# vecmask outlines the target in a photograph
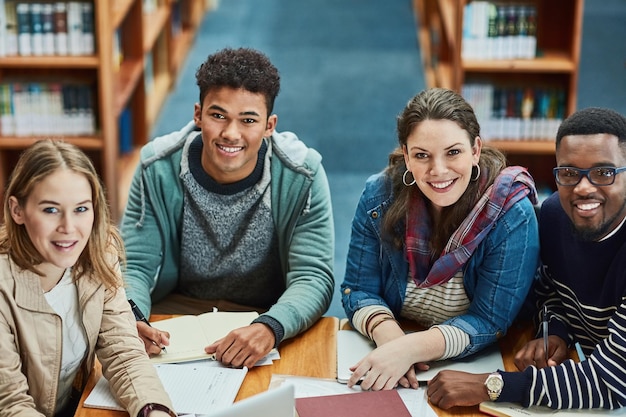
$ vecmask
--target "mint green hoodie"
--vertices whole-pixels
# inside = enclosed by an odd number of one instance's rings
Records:
[[[284,339],[292,337],[310,327],[329,307],[334,289],[334,229],[328,181],[318,152],[308,147],[291,132],[275,133],[269,138],[272,147],[271,166],[271,197],[272,213],[278,238],[282,269],[285,273],[286,290],[276,303],[264,314],[278,321],[284,328]],[[184,201],[180,177],[182,156],[184,145],[198,134],[194,123],[190,122],[182,130],[154,139],[141,149],[141,161],[134,175],[125,212],[123,216],[121,229],[126,248],[127,262],[125,277],[128,297],[133,299],[145,315],[149,315],[151,303],[159,301],[175,289],[178,282],[183,205]]]

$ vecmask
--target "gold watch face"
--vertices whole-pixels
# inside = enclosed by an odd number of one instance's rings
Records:
[[[491,391],[500,391],[503,386],[503,380],[500,378],[496,376],[491,376],[487,379],[486,384],[487,388]]]

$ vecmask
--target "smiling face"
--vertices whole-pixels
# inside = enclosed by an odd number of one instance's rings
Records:
[[[472,167],[478,163],[480,157],[481,143],[480,138],[476,138],[474,146],[471,146],[467,131],[459,127],[458,123],[448,120],[433,120],[429,119],[418,123],[408,137],[406,147],[403,149],[407,168],[411,171],[417,185],[422,192],[431,202],[434,208],[438,211],[457,202],[467,188],[472,175]]]
[[[265,97],[260,93],[253,93],[243,89],[235,89],[226,87],[208,91],[202,106],[195,104],[194,118],[195,124],[201,128],[203,145],[201,160],[204,169],[217,183],[226,184],[242,180],[251,174],[256,166],[258,153],[264,137],[269,137],[274,130],[277,120],[276,114],[268,117]]]
[[[67,169],[60,169],[47,176],[34,186],[24,205],[20,205],[15,197],[10,197],[9,201],[11,215],[15,223],[24,226],[33,245],[45,261],[36,268],[49,277],[59,277],[65,269],[74,265],[85,248],[91,233],[94,221],[94,214],[92,202],[92,190],[87,178],[83,175]]]
[[[626,216],[626,176],[623,172],[616,175],[614,184],[606,186],[595,186],[584,176],[576,186],[561,186],[557,184],[560,202],[564,210],[572,222],[581,239],[594,241],[602,238],[615,229]],[[592,135],[578,135],[564,136],[561,141],[556,153],[557,166],[561,167],[565,166],[585,169],[602,166],[613,167],[619,167],[626,166],[626,158],[616,136],[607,134],[596,134]]]

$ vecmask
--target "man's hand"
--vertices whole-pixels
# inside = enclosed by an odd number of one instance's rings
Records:
[[[555,366],[561,363],[568,358],[568,349],[565,341],[558,336],[552,335],[548,337],[548,360],[546,361],[543,339],[535,339],[529,342],[515,354],[514,362],[518,370],[522,371],[532,364],[538,368],[543,368],[547,366]]]
[[[144,343],[146,351],[149,356],[155,356],[160,354],[163,348],[169,345],[169,341],[170,333],[156,329],[141,321],[137,321],[137,330],[140,337]]]
[[[249,368],[253,367],[260,359],[269,353],[275,344],[275,338],[274,334],[270,328],[264,324],[260,323],[253,323],[251,325],[233,330],[228,335],[205,348],[206,354],[215,354],[217,360],[228,366],[237,367],[237,368],[245,366]]]
[[[487,390],[484,384],[489,374],[473,374],[464,372],[448,370],[440,371],[428,384],[427,394],[431,403],[443,409],[447,409],[457,406],[471,406],[479,404],[481,402],[490,400]]]

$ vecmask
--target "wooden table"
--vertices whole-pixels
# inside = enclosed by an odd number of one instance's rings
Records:
[[[264,391],[268,389],[272,374],[278,374],[317,377],[322,378],[336,378],[336,333],[340,326],[340,320],[334,317],[323,317],[313,326],[302,334],[281,344],[279,351],[281,359],[276,361],[272,365],[255,367],[249,370],[237,396],[236,401],[243,399]],[[503,359],[506,370],[516,370],[513,360],[514,353],[532,338],[531,329],[527,326],[514,326],[504,338],[499,342],[503,355]],[[129,417],[126,412],[86,408],[82,407],[83,402],[101,375],[101,369],[98,363],[90,378],[81,399],[81,403],[74,417]],[[485,417],[476,407],[460,407],[447,411],[433,407],[438,415],[444,417],[458,416],[471,417]],[[170,316],[150,317],[153,322]]]

